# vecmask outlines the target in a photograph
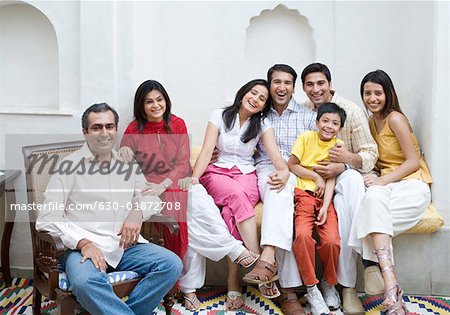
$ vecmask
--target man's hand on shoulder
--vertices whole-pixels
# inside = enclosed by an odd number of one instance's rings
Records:
[[[82,258],[79,262],[83,263],[88,259],[90,259],[96,268],[104,272],[106,272],[107,268],[107,264],[101,251],[90,241],[86,239],[81,239],[78,244],[77,247],[81,252]]]
[[[319,161],[317,166],[313,167],[313,171],[317,173],[326,179],[335,177],[342,173],[345,169],[345,165],[342,163],[336,163],[328,161],[321,161],[320,163]]]
[[[134,157],[134,153],[130,147],[124,146],[118,150],[118,154],[122,160],[123,161],[126,163],[130,163],[133,159]]]
[[[141,228],[143,219],[141,210],[133,209],[129,214],[125,220],[118,234],[121,236],[119,246],[126,249],[136,244],[140,235]]]

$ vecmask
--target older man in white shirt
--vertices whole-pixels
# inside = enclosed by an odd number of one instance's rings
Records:
[[[117,135],[118,116],[116,111],[106,104],[93,104],[82,115],[82,130],[86,140],[85,145],[62,161],[66,167],[60,167],[50,180],[45,195],[44,205],[38,214],[36,228],[58,235],[67,249],[61,262],[73,287],[73,293],[81,305],[92,314],[147,314],[153,310],[178,279],[182,269],[181,261],[175,254],[159,246],[147,242],[140,234],[141,223],[160,210],[160,200],[157,196],[142,195],[141,191],[146,185],[146,181],[137,164],[128,164],[121,162],[113,148]],[[118,271],[125,270],[134,271],[141,275],[142,279],[132,292],[125,303],[116,296],[107,280],[105,270],[110,267]],[[61,207],[45,207],[52,204],[65,205]]]

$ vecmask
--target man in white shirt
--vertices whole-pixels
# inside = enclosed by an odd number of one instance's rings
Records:
[[[292,251],[294,206],[294,190],[296,183],[296,177],[292,172],[283,191],[277,191],[282,185],[281,174],[276,171],[261,141],[257,146],[258,154],[255,159],[258,183],[261,199],[264,203],[261,230],[261,245],[263,249],[260,259],[264,264],[264,269],[254,269],[244,277],[245,281],[255,283],[278,278],[282,289],[282,294],[279,300],[284,314],[291,315],[305,314],[293,289],[302,284],[295,257]],[[292,96],[295,91],[296,72],[292,67],[282,64],[277,64],[269,69],[267,76],[270,86],[270,91],[272,98],[272,107],[267,117],[275,132],[276,141],[281,154],[285,162],[289,159],[292,146],[300,133],[315,128],[316,114],[310,110],[299,105]],[[260,284],[260,290],[266,297],[275,297],[280,294],[275,285],[275,281],[268,284]]]
[[[73,293],[81,305],[92,314],[148,314],[157,306],[163,297],[174,285],[181,273],[182,263],[175,254],[159,246],[147,242],[140,234],[142,222],[160,211],[160,198],[140,193],[146,186],[146,180],[136,163],[127,164],[122,162],[113,148],[116,142],[118,118],[117,112],[105,103],[91,105],[82,115],[82,129],[86,142],[82,148],[70,155],[62,161],[58,170],[51,178],[44,196],[45,200],[36,222],[36,228],[41,231],[47,231],[60,237],[67,250],[60,262],[65,269],[68,279],[73,287]],[[107,280],[106,271],[109,267],[119,271],[125,270],[137,272],[142,278],[125,303],[116,296]],[[44,205],[65,205],[61,207],[48,207]]]

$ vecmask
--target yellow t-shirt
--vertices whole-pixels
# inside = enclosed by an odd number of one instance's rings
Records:
[[[310,170],[321,161],[329,160],[329,150],[337,143],[343,143],[343,141],[335,137],[329,141],[323,141],[319,139],[318,131],[306,131],[298,136],[292,148],[291,153],[299,159],[300,165]],[[311,179],[307,179],[298,177],[296,187],[302,190],[315,191],[316,187],[315,181]]]

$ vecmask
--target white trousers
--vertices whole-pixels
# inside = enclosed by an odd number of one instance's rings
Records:
[[[356,227],[357,237],[362,239],[362,252],[363,258],[377,262],[377,257],[372,251],[375,249],[368,234],[376,232],[387,234],[393,237],[406,231],[416,225],[422,217],[431,200],[429,185],[421,180],[417,179],[408,179],[382,186],[376,185],[368,188],[359,213],[356,219]]]
[[[274,190],[270,190],[270,185],[266,183],[269,180],[268,175],[276,171],[272,165],[267,166],[257,167],[258,185],[261,198],[263,202],[263,211],[261,229],[261,246],[268,245],[276,247],[276,259],[279,269],[278,273],[280,278],[279,280],[281,287],[285,288],[296,287],[302,285],[302,283],[296,261],[292,250],[293,232],[294,204],[294,189],[296,185],[297,177],[292,173],[285,188],[280,193]]]
[[[204,285],[206,274],[206,258],[210,259],[214,261],[218,261],[227,256],[234,262],[245,249],[241,241],[236,240],[230,233],[212,197],[208,195],[206,189],[200,184],[192,186],[189,190],[189,204],[187,216],[188,234],[188,248],[183,261],[183,271],[179,281],[180,288],[183,293],[195,292],[196,288],[200,288]]]
[[[358,253],[348,244],[353,244],[357,247],[361,243],[356,234],[356,228],[354,222],[356,218],[365,194],[365,185],[361,174],[355,170],[349,169],[340,174],[336,179],[334,200],[333,200],[338,219],[338,226],[341,240],[337,274],[338,281],[342,286],[354,288],[356,284],[357,272],[357,261]]]

